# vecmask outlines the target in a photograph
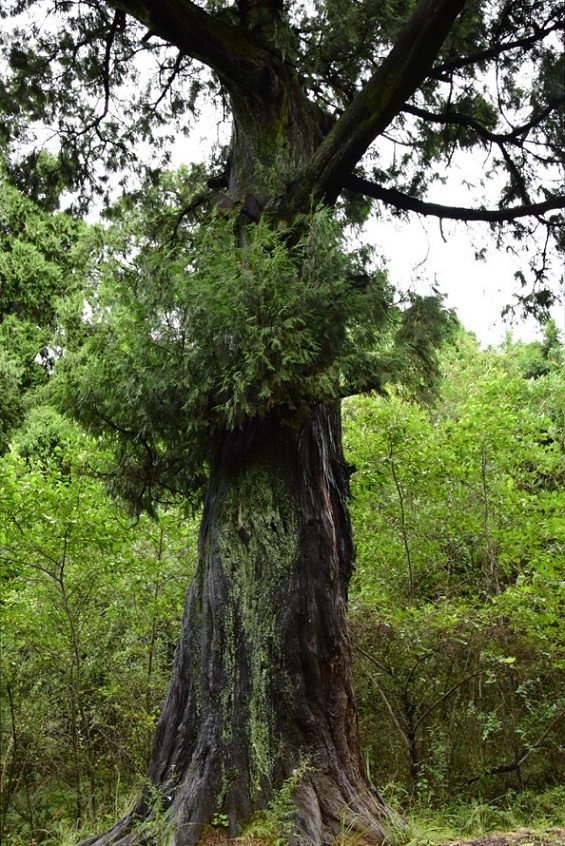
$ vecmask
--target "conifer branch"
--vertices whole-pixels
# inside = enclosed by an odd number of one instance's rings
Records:
[[[306,208],[312,196],[330,203],[335,201],[342,187],[342,174],[353,169],[371,144],[387,127],[428,75],[440,49],[453,27],[455,20],[465,4],[465,0],[420,0],[413,14],[401,32],[393,48],[369,80],[357,94],[320,145],[305,174],[291,188],[285,203],[297,209]]]
[[[369,180],[351,173],[343,182],[343,188],[374,198],[403,211],[412,211],[424,216],[434,216],[440,218],[471,222],[476,221],[495,223],[509,222],[523,217],[543,215],[548,212],[565,209],[565,196],[553,197],[539,203],[533,203],[507,208],[490,209],[457,207],[424,201],[410,196],[395,189],[385,188]]]
[[[550,114],[563,108],[565,101],[565,96],[559,96],[550,102],[546,108],[533,116],[530,120],[506,133],[497,133],[490,130],[473,117],[454,110],[450,110],[443,113],[436,113],[411,105],[405,105],[401,111],[420,118],[424,121],[444,125],[456,125],[472,129],[483,139],[498,144],[510,142],[515,143],[520,143],[530,130],[542,123]]]
[[[129,14],[145,25],[152,34],[177,47],[182,54],[193,58],[208,66],[224,79],[252,85],[257,83],[257,76],[264,67],[259,52],[247,36],[244,30],[221,21],[189,0],[145,0],[141,3],[130,0],[112,0],[112,6]]]

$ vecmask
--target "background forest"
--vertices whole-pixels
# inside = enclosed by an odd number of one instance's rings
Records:
[[[389,800],[403,808],[462,807],[460,831],[526,823],[533,815],[558,825],[565,801],[565,431],[565,350],[557,326],[550,320],[539,343],[514,343],[510,335],[501,349],[482,351],[475,338],[458,325],[440,352],[442,379],[434,397],[423,406],[402,388],[391,388],[386,396],[362,396],[344,404],[348,460],[354,465],[351,505],[358,561],[350,598],[363,748],[371,775]],[[71,842],[75,826],[112,819],[137,787],[148,762],[155,723],[170,672],[187,581],[196,557],[197,514],[187,521],[187,504],[171,503],[157,517],[132,519],[109,495],[105,481],[105,446],[62,416],[55,406],[52,373],[75,323],[88,264],[101,231],[55,212],[47,194],[38,205],[4,181],[0,190],[0,549],[2,600],[1,798],[0,839],[8,845]]]

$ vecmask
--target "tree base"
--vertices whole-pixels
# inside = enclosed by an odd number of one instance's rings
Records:
[[[264,813],[255,814],[255,819],[261,819],[261,835],[258,839],[264,841],[264,829],[267,824],[274,838],[280,838],[291,846],[322,846],[343,841],[344,834],[367,846],[378,846],[389,839],[388,833],[392,825],[398,825],[400,821],[375,790],[363,788],[362,793],[353,792],[351,786],[347,785],[350,801],[345,801],[341,793],[346,785],[339,786],[326,775],[309,772],[300,778],[300,783],[287,796],[285,788]],[[219,814],[204,822],[199,814],[189,818],[180,819],[177,814],[148,808],[142,813],[141,802],[134,811],[103,834],[83,840],[80,846],[194,846],[198,844],[219,846],[246,832],[237,821],[231,825],[228,814]],[[194,803],[201,806],[208,803],[194,795]],[[253,843],[253,824],[250,825],[249,836]],[[293,801],[290,813],[288,800]]]
[[[102,836],[85,841],[81,846],[196,846],[204,827],[222,818],[229,837],[237,837],[256,812],[279,807],[283,796],[288,802],[281,831],[293,846],[323,846],[348,831],[376,844],[382,842],[392,813],[367,779],[360,750],[351,669],[351,652],[346,615],[347,591],[355,555],[347,506],[349,469],[342,456],[339,409],[319,406],[308,426],[298,433],[276,417],[250,422],[248,429],[228,434],[212,468],[199,541],[199,565],[188,595],[172,680],[156,731],[147,789],[130,816]]]

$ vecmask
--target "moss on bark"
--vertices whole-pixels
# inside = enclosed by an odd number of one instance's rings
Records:
[[[171,684],[157,729],[148,789],[120,830],[90,843],[132,846],[145,842],[162,845],[165,830],[172,846],[194,846],[204,826],[220,814],[228,820],[228,835],[235,836],[258,809],[264,808],[306,760],[309,765],[292,796],[295,808],[288,836],[292,843],[318,846],[338,835],[344,823],[375,842],[383,839],[382,821],[387,817],[387,808],[366,778],[359,748],[346,617],[347,588],[353,561],[353,547],[346,503],[348,470],[341,453],[338,411],[319,407],[310,423],[299,433],[273,418],[250,423],[246,430],[228,435],[212,467],[201,532],[198,571],[187,596],[185,616]]]

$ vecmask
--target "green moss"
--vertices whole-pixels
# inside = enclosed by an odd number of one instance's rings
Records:
[[[222,707],[223,714],[232,714],[234,706],[232,691],[236,688],[237,674],[241,669],[237,665],[238,636],[245,638],[245,652],[249,663],[250,689],[246,727],[250,757],[252,788],[257,794],[263,784],[270,781],[279,746],[270,689],[272,674],[282,667],[281,638],[279,628],[279,613],[284,604],[298,547],[298,513],[292,482],[278,463],[266,460],[256,462],[232,484],[223,505],[223,517],[219,535],[220,552],[226,574],[230,582],[230,601],[225,617],[225,645],[224,668],[227,676]],[[224,740],[229,744],[232,729],[228,719],[224,728]],[[233,720],[241,720],[241,714],[236,714]],[[241,634],[236,634],[236,625],[241,628]]]
[[[387,106],[398,89],[399,79],[399,74],[390,72],[387,76],[376,84],[372,86],[367,90],[366,101],[369,113],[368,118],[369,123],[373,122],[375,118],[382,113]]]

